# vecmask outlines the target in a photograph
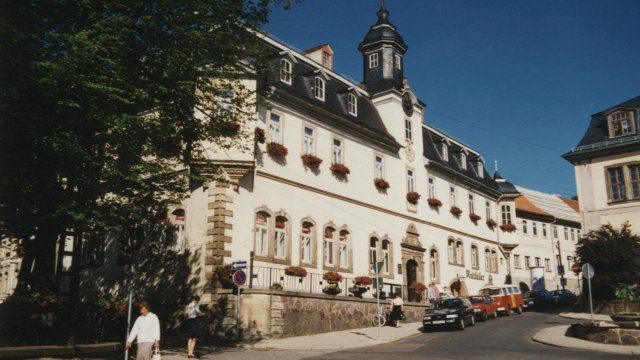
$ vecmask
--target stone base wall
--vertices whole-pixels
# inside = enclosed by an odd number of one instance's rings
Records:
[[[590,324],[573,324],[570,328],[569,332],[574,337],[594,342],[607,344],[626,345],[640,345],[640,330],[632,329],[597,327]]]
[[[611,300],[608,301],[597,303],[594,302],[594,312],[600,314],[610,314],[621,313],[640,312],[640,300]],[[588,299],[586,305],[588,312]]]

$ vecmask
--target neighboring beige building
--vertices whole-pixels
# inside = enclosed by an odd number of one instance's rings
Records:
[[[0,241],[0,303],[4,302],[14,291],[16,287],[21,263],[21,259],[18,243],[8,238],[5,238]]]
[[[618,227],[624,222],[629,221],[634,232],[640,233],[640,135],[638,129],[638,118],[640,107],[640,96],[607,109],[593,115],[584,136],[577,146],[562,156],[575,166],[577,193],[580,203],[583,226],[586,232],[608,223]]]

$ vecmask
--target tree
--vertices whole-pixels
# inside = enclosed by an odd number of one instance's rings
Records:
[[[202,151],[200,144],[205,141],[228,145],[240,136],[239,126],[249,114],[241,109],[250,109],[255,93],[233,81],[262,73],[263,48],[254,33],[265,23],[272,6],[290,6],[287,0],[189,0],[181,1],[90,0],[42,1],[4,1],[0,15],[0,66],[2,70],[0,92],[0,236],[21,240],[23,247],[23,264],[19,283],[23,286],[34,277],[47,278],[54,273],[56,243],[62,234],[71,230],[78,236],[97,229],[109,229],[152,220],[157,213],[185,195],[193,181],[202,180],[192,168]]]
[[[614,228],[611,224],[603,225],[598,229],[589,232],[580,239],[577,245],[577,256],[580,263],[589,263],[595,268],[595,275],[592,280],[592,289],[594,298],[601,299],[615,299],[615,290],[619,284],[632,284],[640,279],[640,236],[631,232],[631,226],[627,221],[618,229]]]

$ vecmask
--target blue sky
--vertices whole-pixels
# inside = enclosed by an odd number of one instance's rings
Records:
[[[427,104],[425,122],[457,138],[483,154],[489,170],[493,171],[493,161],[498,160],[500,173],[511,182],[529,188],[570,197],[576,194],[573,167],[560,156],[578,144],[587,126],[591,115],[640,94],[640,0],[543,0],[533,1],[511,0],[460,1],[456,0],[386,0],[385,5],[390,13],[390,21],[395,25],[409,47],[405,60],[405,75],[417,96]],[[308,0],[287,11],[274,10],[265,29],[271,34],[301,51],[325,43],[330,43],[334,50],[334,70],[359,82],[362,78],[362,59],[357,47],[376,18],[380,0]]]

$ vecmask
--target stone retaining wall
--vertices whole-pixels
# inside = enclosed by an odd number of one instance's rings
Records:
[[[569,330],[570,335],[574,337],[598,343],[622,345],[640,345],[640,330],[632,329],[615,328],[605,327],[597,327],[589,323],[587,324],[572,324]]]
[[[621,313],[640,312],[640,300],[611,300],[598,303],[594,303],[594,312],[600,314],[610,314]],[[588,301],[586,306],[588,307]]]

